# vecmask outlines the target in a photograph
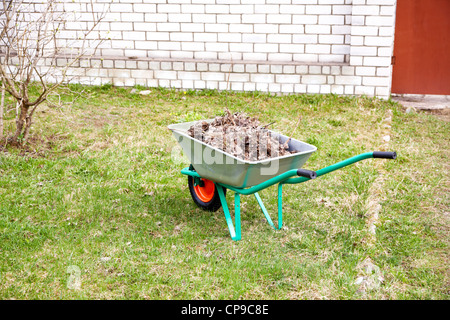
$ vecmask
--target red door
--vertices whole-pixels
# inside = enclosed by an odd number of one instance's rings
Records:
[[[405,94],[429,94],[450,95],[450,0],[397,0],[396,18],[393,66],[392,93]]]

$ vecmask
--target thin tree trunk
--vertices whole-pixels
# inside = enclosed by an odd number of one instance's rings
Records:
[[[25,107],[23,103],[20,103],[19,114],[16,120],[16,131],[13,137],[12,136],[11,144],[15,146],[19,146],[23,143],[19,142],[19,137],[23,134],[24,128],[25,130],[24,126],[26,123],[28,109],[29,108]]]
[[[4,107],[5,91],[5,87],[3,81],[2,83],[1,94],[0,111],[0,141],[3,137],[4,125],[3,121],[4,119]]]

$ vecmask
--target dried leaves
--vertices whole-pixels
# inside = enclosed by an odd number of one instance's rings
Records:
[[[241,159],[248,161],[256,161],[288,155],[298,152],[289,150],[287,143],[283,144],[279,142],[278,136],[270,132],[267,127],[273,123],[262,125],[257,118],[248,116],[244,113],[236,113],[232,114],[227,108],[224,116],[217,117],[210,123],[203,121],[199,121],[189,128],[188,134],[192,137]]]

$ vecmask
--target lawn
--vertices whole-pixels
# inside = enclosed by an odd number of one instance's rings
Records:
[[[150,95],[139,95],[141,88],[91,87],[72,86],[71,90],[85,90],[74,103],[65,89],[59,92],[63,107],[44,106],[36,113],[29,143],[24,150],[0,147],[0,299],[449,299],[449,287],[449,123],[435,115],[423,113],[406,113],[397,103],[372,98],[329,95],[299,95],[275,96],[264,93],[244,93],[209,91],[178,91],[152,87]],[[397,160],[369,159],[302,184],[284,186],[283,229],[276,231],[267,224],[253,196],[242,196],[242,241],[231,241],[222,209],[215,212],[202,211],[192,202],[185,177],[179,171],[189,165],[167,127],[171,123],[209,118],[222,114],[227,106],[232,111],[244,111],[266,123],[275,122],[270,128],[287,135],[291,134],[300,115],[302,120],[293,137],[312,144],[318,148],[305,165],[306,169],[317,170],[363,152],[392,150],[398,153]],[[259,192],[273,218],[276,218],[276,186]],[[9,97],[5,128],[12,130],[14,111]],[[230,191],[227,196],[230,206],[234,193]]]

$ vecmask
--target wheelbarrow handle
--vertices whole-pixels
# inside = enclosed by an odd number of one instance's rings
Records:
[[[303,177],[310,179],[314,179],[317,178],[317,173],[314,171],[303,169],[298,169],[297,171],[297,175]]]
[[[377,158],[392,159],[396,159],[397,155],[396,152],[387,152],[377,151],[373,151],[373,158]]]

